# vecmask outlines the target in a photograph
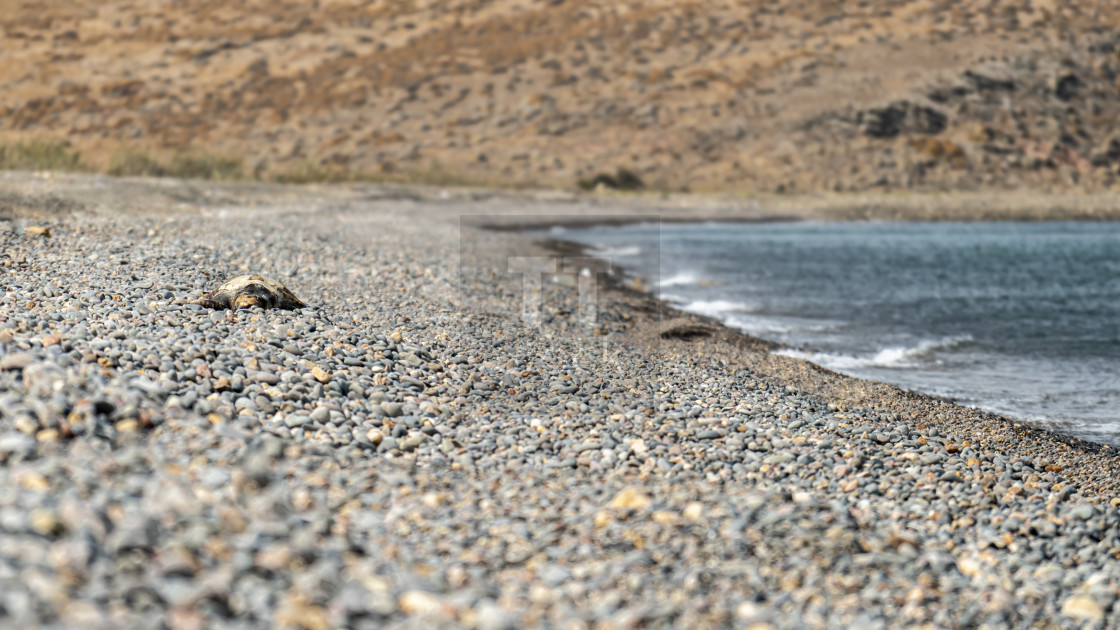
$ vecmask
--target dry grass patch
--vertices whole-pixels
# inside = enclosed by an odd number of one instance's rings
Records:
[[[80,153],[70,148],[69,144],[63,141],[46,141],[19,142],[12,144],[0,145],[0,170],[43,170],[66,171],[84,171],[88,169],[82,161]]]

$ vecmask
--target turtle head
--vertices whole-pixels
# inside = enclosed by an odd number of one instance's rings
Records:
[[[269,307],[267,303],[261,296],[250,294],[239,295],[234,301],[232,309],[236,310],[253,307],[265,308]]]

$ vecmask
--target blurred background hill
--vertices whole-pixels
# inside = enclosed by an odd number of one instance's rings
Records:
[[[1120,3],[1108,1],[992,0],[775,1],[703,2],[680,0],[473,0],[409,1],[11,0],[0,14],[0,163],[10,167],[51,165],[108,172],[315,181],[351,178],[576,188],[577,182],[644,185],[650,189],[737,192],[1032,189],[1054,191],[1114,189],[1120,182]]]

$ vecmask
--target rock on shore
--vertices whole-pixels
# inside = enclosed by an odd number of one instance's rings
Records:
[[[1116,457],[1104,450],[765,353],[732,332],[696,322],[692,335],[662,338],[656,305],[617,282],[602,285],[596,327],[581,328],[575,283],[544,282],[540,329],[521,323],[522,279],[504,273],[506,256],[549,255],[528,237],[474,228],[468,215],[568,212],[573,208],[532,201],[386,198],[370,187],[324,189],[209,187],[167,181],[157,186],[74,177],[62,182],[23,185],[22,200],[33,207],[45,188],[89,203],[34,219],[52,230],[49,239],[22,230],[32,221],[21,211],[0,226],[0,616],[11,627],[225,627],[712,628],[1079,627],[1120,623],[1120,520]],[[299,311],[210,311],[187,303],[216,280],[249,271],[277,277],[311,306]]]

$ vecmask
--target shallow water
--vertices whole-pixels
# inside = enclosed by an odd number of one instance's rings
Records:
[[[1021,223],[802,223],[649,225],[567,230],[549,235],[588,244],[649,280],[662,297],[690,311],[712,316],[747,333],[788,344],[787,353],[854,376],[877,379],[1010,415],[1096,441],[1120,445],[1120,224],[1057,222]]]

